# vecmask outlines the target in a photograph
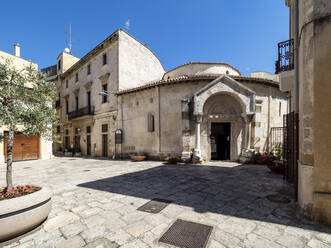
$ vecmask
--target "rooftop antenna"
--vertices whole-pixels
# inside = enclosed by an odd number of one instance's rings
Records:
[[[70,52],[71,53],[72,44],[71,35],[71,24],[69,24],[69,31],[67,31],[67,27],[65,31],[66,37],[65,43],[67,44]]]

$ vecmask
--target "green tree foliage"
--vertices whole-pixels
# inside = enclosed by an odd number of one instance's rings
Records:
[[[1,137],[7,139],[7,172],[6,176],[8,189],[13,188],[12,177],[12,149],[15,132],[19,131],[26,135],[37,135],[47,139],[53,139],[53,127],[56,123],[56,111],[53,105],[56,98],[56,87],[54,83],[47,81],[45,75],[38,71],[31,65],[19,70],[15,68],[11,60],[5,59],[0,60],[0,126],[4,126],[9,130],[7,135]]]

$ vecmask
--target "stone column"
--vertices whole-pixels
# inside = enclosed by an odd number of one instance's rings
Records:
[[[202,161],[201,151],[200,144],[200,128],[202,119],[202,115],[200,114],[196,115],[195,116],[195,121],[196,125],[195,134],[195,147],[193,157],[193,162],[196,163],[201,163]]]

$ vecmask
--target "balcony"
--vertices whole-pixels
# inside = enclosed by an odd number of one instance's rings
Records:
[[[88,115],[94,115],[94,106],[86,106],[86,107],[76,110],[78,111],[73,111],[68,113],[68,118],[69,120],[80,117]]]
[[[45,67],[47,68],[42,68],[41,71],[42,73],[46,74],[47,78],[48,77],[52,76],[57,75],[57,65],[52,65],[54,66]]]
[[[286,41],[278,43],[278,59],[275,64],[276,68],[276,72],[274,73],[278,74],[282,72],[289,71],[294,69],[294,40],[292,39]]]

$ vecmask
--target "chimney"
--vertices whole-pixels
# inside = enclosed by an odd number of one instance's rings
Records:
[[[14,55],[18,57],[20,57],[20,45],[17,43],[15,43],[14,46]]]

